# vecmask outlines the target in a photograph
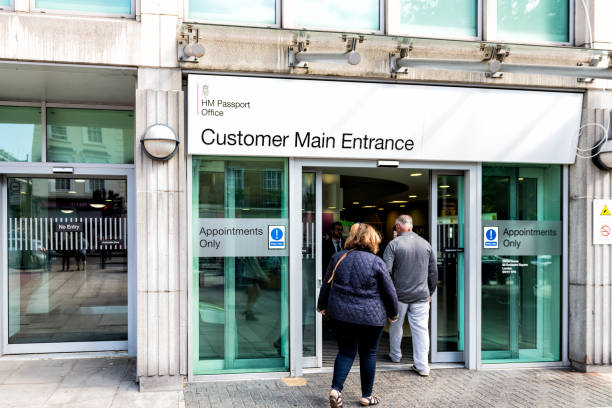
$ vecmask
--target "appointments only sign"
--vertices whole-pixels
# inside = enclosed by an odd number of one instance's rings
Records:
[[[188,78],[188,155],[252,156],[325,158],[464,161],[481,162],[506,162],[568,164],[574,162],[582,107],[582,95],[573,93],[452,87],[295,79],[245,77],[191,74]],[[500,126],[500,112],[503,112],[503,126]]]
[[[198,223],[198,232],[194,231],[194,237],[197,241],[198,253],[199,257],[246,257],[287,256],[286,234],[288,219],[255,219],[233,218],[199,218]]]
[[[562,221],[533,221],[511,220],[500,220],[494,221],[489,220],[482,221],[484,234],[482,255],[517,256],[562,255]],[[487,242],[494,242],[494,244],[487,246]]]
[[[593,244],[612,244],[612,200],[596,199],[593,202]]]

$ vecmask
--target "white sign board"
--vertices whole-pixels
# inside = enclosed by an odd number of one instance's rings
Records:
[[[265,257],[288,256],[286,240],[287,219],[269,219],[265,218],[259,219],[233,218],[199,218],[197,227],[199,231],[194,231],[194,239],[197,240],[198,256],[203,257]],[[269,239],[272,235],[277,238],[274,242],[284,244],[270,246]],[[282,229],[282,238],[278,233],[275,229]]]
[[[593,202],[593,244],[612,244],[612,200],[596,199]]]
[[[415,160],[568,164],[574,162],[582,108],[582,95],[577,93],[375,83],[204,75],[191,74],[188,81],[188,155],[268,156],[287,157]]]

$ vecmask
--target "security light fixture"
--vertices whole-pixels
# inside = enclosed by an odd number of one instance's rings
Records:
[[[396,168],[399,167],[399,161],[395,160],[378,160],[377,165],[377,167],[392,167]]]
[[[349,38],[343,37],[343,40],[347,41],[347,51],[342,53],[311,53],[307,52],[307,48],[308,42],[298,42],[297,47],[293,46],[289,47],[288,53],[289,67],[307,68],[307,62],[313,62],[336,63],[342,64],[347,63],[351,65],[356,65],[360,63],[361,57],[359,53],[355,51],[357,41],[363,41],[362,37],[358,38]]]
[[[188,26],[187,30],[180,33],[178,42],[177,53],[178,60],[182,62],[198,62],[206,53],[205,47],[200,42],[199,29],[194,29]]]
[[[612,113],[611,111],[607,131],[604,137],[606,141],[600,140],[595,146],[592,150],[592,159],[594,164],[601,170],[608,171],[612,170]]]
[[[141,139],[144,153],[153,160],[164,161],[169,159],[175,155],[178,149],[179,141],[177,136],[173,129],[166,125],[162,124],[154,124],[147,129]]]

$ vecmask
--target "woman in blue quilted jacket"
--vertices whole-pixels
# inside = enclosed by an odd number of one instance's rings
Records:
[[[328,317],[338,344],[338,353],[335,360],[332,387],[329,397],[331,408],[339,408],[344,405],[341,394],[343,386],[357,353],[360,357],[360,372],[362,395],[360,402],[363,406],[375,405],[379,403],[379,398],[373,395],[372,391],[376,367],[376,353],[385,322],[397,320],[398,310],[397,295],[390,276],[383,261],[376,254],[381,240],[380,236],[372,226],[362,223],[356,223],[351,228],[344,250],[334,254],[330,261],[320,293],[317,306],[319,312]]]

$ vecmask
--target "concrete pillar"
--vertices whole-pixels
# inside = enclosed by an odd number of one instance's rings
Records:
[[[141,390],[158,390],[181,389],[187,370],[187,267],[186,171],[183,98],[180,69],[140,68],[136,96],[136,135],[135,158],[137,186],[137,264],[138,296],[137,329],[138,333],[137,370]],[[140,140],[146,128],[157,123],[166,124],[176,132],[180,140],[179,149],[176,155],[168,161],[153,161],[144,155]]]
[[[569,217],[569,358],[574,368],[584,371],[612,370],[612,289],[612,245],[593,245],[593,199],[612,198],[612,172],[599,170],[590,159],[578,158],[576,164],[570,167],[569,176],[570,193]],[[583,134],[580,140],[580,147],[593,146],[604,134],[601,128],[592,124],[601,124],[608,129],[610,110],[595,108],[595,94],[585,97],[586,105],[583,115]]]

